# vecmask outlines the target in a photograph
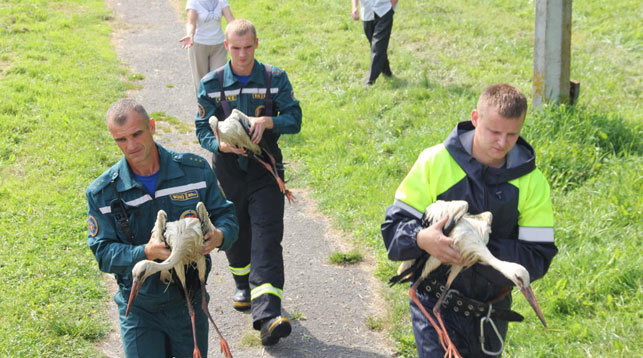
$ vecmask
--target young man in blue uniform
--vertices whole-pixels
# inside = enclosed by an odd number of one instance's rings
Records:
[[[216,116],[219,121],[224,120],[235,107],[249,117],[251,124],[249,128],[251,140],[273,155],[278,174],[283,181],[284,175],[281,150],[278,145],[279,135],[299,133],[301,126],[302,112],[286,73],[278,68],[255,61],[254,53],[258,45],[256,30],[250,21],[237,19],[226,26],[224,43],[230,54],[230,61],[221,68],[210,73],[201,80],[198,92],[198,113],[195,120],[197,136],[202,147],[213,152],[213,166],[222,187],[228,199],[234,203],[240,229],[238,241],[226,252],[236,288],[233,298],[233,307],[238,310],[252,309],[253,327],[260,331],[263,345],[271,345],[291,333],[291,328],[288,318],[281,316],[281,303],[285,278],[281,243],[283,236],[284,198],[272,174],[255,160],[251,160],[243,149],[218,141],[209,124],[210,117]]]
[[[396,191],[394,204],[387,208],[385,221],[382,225],[382,234],[390,260],[407,260],[417,258],[425,252],[447,264],[460,263],[459,253],[452,248],[453,240],[442,233],[444,220],[422,229],[421,220],[426,207],[437,200],[467,200],[471,214],[489,211],[494,215],[488,247],[498,259],[519,263],[527,269],[532,281],[544,276],[557,250],[554,241],[553,216],[549,186],[541,171],[535,167],[535,154],[533,148],[519,135],[526,115],[527,104],[525,96],[515,87],[505,84],[497,84],[489,87],[482,93],[469,121],[459,123],[444,142],[423,151],[406,177]],[[510,290],[512,283],[489,266],[477,264],[459,274],[451,286],[464,297],[480,302],[474,307],[458,307],[458,300],[451,300],[440,309],[449,335],[463,357],[488,357],[487,353],[500,351],[507,329],[507,319],[512,319]],[[419,357],[443,357],[445,353],[440,344],[436,332],[416,305],[410,300],[412,321]],[[428,311],[432,310],[445,284],[448,266],[443,265],[426,278],[417,289],[417,296]],[[486,314],[489,303],[499,312],[491,315],[499,331],[497,336],[488,322],[484,324],[484,340],[479,340],[481,319]],[[507,313],[499,318],[500,312]]]
[[[158,273],[146,279],[126,318],[125,313],[132,284],[132,267],[141,260],[166,260],[171,250],[164,244],[148,243],[158,210],[166,211],[168,222],[188,216],[196,216],[196,203],[203,202],[216,229],[206,235],[202,254],[206,255],[207,265],[206,278],[211,266],[210,252],[214,249],[227,250],[238,236],[238,227],[232,203],[226,200],[217,186],[217,180],[206,160],[193,154],[171,152],[153,141],[155,123],[141,105],[130,99],[122,99],[113,104],[107,113],[107,127],[124,155],[121,160],[105,172],[88,187],[86,194],[88,205],[88,244],[95,256],[101,271],[114,274],[120,288],[114,298],[118,307],[124,351],[127,357],[191,357],[193,350],[192,328],[182,287],[175,283],[168,285],[161,283]],[[195,309],[199,350],[207,354],[208,319],[200,309]],[[195,307],[201,307],[201,292],[196,290],[193,301]],[[195,270],[192,276],[198,281]]]

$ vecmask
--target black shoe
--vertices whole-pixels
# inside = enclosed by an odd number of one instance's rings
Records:
[[[281,316],[277,316],[272,318],[266,319],[263,322],[261,326],[261,340],[263,345],[267,346],[276,344],[279,340],[281,338],[287,337],[291,332],[292,328],[289,319],[286,317]]]
[[[250,289],[248,288],[241,289],[237,288],[232,298],[233,302],[233,308],[239,311],[244,311],[250,309],[251,305],[250,300],[251,296],[250,295]]]

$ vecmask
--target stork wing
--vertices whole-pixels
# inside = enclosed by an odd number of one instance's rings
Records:
[[[445,235],[448,235],[455,225],[468,210],[468,202],[460,200],[450,201],[437,200],[426,208],[424,216],[422,220],[422,226],[427,227],[447,216],[449,216],[449,221],[445,224],[444,231]]]
[[[197,209],[197,215],[201,223],[201,227],[203,234],[204,235],[214,229],[214,226],[211,221],[209,217],[209,214],[203,202],[198,202],[196,209]]]

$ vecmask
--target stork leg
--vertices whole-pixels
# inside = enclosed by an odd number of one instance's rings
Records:
[[[195,313],[189,297],[190,297],[185,284],[182,284],[185,295],[187,305],[191,321],[193,334],[194,349],[193,352],[193,358],[202,358],[200,351],[197,344],[197,337],[195,319]]]
[[[213,326],[220,339],[220,348],[222,352],[226,358],[233,358],[228,344],[219,330],[210,313],[208,308],[205,293],[205,285],[203,280],[200,280],[201,286],[202,299],[201,306],[202,309],[209,319]]]
[[[416,292],[418,287],[421,280],[417,279],[414,283],[409,289],[409,295],[411,299],[422,312],[431,324],[436,331],[438,335],[439,341],[444,350],[447,351],[447,341],[450,342],[448,335],[445,342],[445,334],[440,327],[431,316],[424,306],[419,300]]]
[[[434,304],[433,312],[437,319],[441,329],[444,333],[445,339],[447,342],[447,348],[445,348],[445,358],[462,358],[457,349],[455,345],[450,339],[445,325],[441,317],[440,310],[442,304],[447,293],[448,292],[453,281],[462,269],[462,266],[455,266],[455,265],[451,267],[451,271],[447,280],[445,288],[435,305]]]
[[[256,156],[252,156],[271,173],[277,182],[278,186],[280,190],[287,198],[289,203],[291,204],[297,200],[290,191],[286,189],[285,184],[279,176],[277,171],[274,157],[266,151],[264,151],[268,156],[270,158],[271,164],[269,164],[264,161]]]

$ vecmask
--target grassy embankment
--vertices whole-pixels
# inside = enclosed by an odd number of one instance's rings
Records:
[[[123,79],[127,74],[119,65],[109,40],[111,15],[102,1],[5,1],[0,6],[0,158],[0,305],[0,357],[82,357],[97,356],[94,343],[103,336],[109,327],[105,303],[107,295],[95,262],[86,244],[86,206],[84,191],[90,182],[117,159],[117,151],[104,128],[103,115],[108,104],[123,94],[127,84]]]
[[[372,89],[360,85],[368,66],[367,46],[360,24],[349,19],[349,1],[308,1],[286,2],[238,0],[232,3],[235,16],[251,18],[258,26],[260,41],[257,57],[287,70],[305,112],[302,134],[284,139],[285,155],[298,163],[289,172],[298,184],[312,187],[323,211],[332,216],[337,226],[352,233],[356,244],[378,257],[377,277],[388,278],[396,266],[386,260],[379,236],[379,225],[396,187],[422,149],[442,140],[459,120],[466,120],[479,92],[490,82],[509,81],[530,94],[534,2],[505,0],[430,2],[402,1],[396,15],[390,52],[396,80],[379,80]],[[32,0],[0,5],[0,137],[0,241],[0,356],[93,356],[92,344],[106,333],[105,289],[85,241],[85,186],[116,159],[117,153],[104,130],[102,117],[107,105],[124,93],[126,72],[119,68],[108,39],[110,15],[100,1],[49,2]],[[517,309],[527,314],[526,322],[511,325],[507,350],[508,356],[634,356],[641,352],[641,141],[641,41],[636,1],[607,1],[598,4],[574,3],[572,77],[583,84],[578,108],[548,108],[541,116],[531,115],[524,134],[538,150],[539,164],[552,183],[559,253],[545,279],[533,285],[551,328],[544,331],[521,298],[516,299]],[[374,327],[388,321],[401,356],[414,356],[404,290],[400,288],[386,293],[392,306],[391,315],[364,323]]]
[[[299,164],[289,172],[291,178],[312,188],[323,211],[332,217],[337,226],[353,234],[355,244],[373,252],[378,258],[377,276],[385,280],[393,274],[396,264],[388,262],[378,230],[386,207],[392,202],[394,191],[423,148],[442,141],[458,121],[467,120],[480,92],[491,82],[512,82],[530,96],[533,52],[534,1],[490,0],[473,2],[461,0],[432,2],[401,0],[394,22],[390,56],[396,80],[380,79],[372,89],[360,85],[368,68],[368,48],[360,23],[350,20],[350,1],[313,1],[299,2],[241,1],[234,4],[236,16],[251,18],[259,27],[260,46],[257,57],[286,69],[302,102],[304,121],[302,135],[286,139],[287,155]],[[516,309],[526,314],[526,322],[511,325],[506,353],[511,357],[558,356],[633,356],[642,351],[640,338],[642,293],[641,224],[642,187],[641,106],[641,40],[637,1],[574,2],[571,77],[581,82],[581,97],[577,108],[547,108],[542,115],[530,115],[523,135],[537,148],[538,164],[550,180],[555,211],[556,238],[560,251],[544,280],[533,284],[551,329],[544,330],[520,295],[515,298]],[[392,322],[392,335],[402,356],[415,356],[404,288],[385,293],[393,306],[391,317],[382,317],[384,322]]]

